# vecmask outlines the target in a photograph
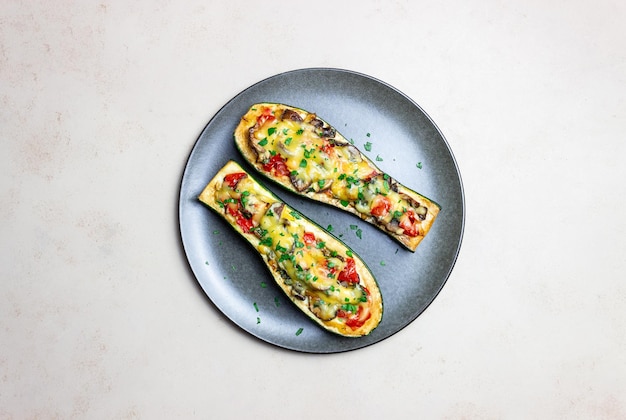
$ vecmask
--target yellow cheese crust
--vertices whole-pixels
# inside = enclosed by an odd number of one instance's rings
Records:
[[[241,119],[234,133],[235,143],[244,158],[257,170],[269,179],[294,192],[320,202],[328,204],[358,216],[363,220],[376,226],[413,252],[429,231],[440,210],[440,205],[403,185],[381,170],[342,135],[326,122],[314,114],[288,105],[271,103],[259,103],[251,106]]]
[[[326,330],[347,337],[357,337],[367,335],[378,326],[382,318],[383,310],[382,297],[374,276],[361,258],[338,239],[289,206],[261,185],[235,161],[229,161],[212,179],[199,196],[199,200],[211,208],[223,218],[256,249],[277,283],[295,305]]]

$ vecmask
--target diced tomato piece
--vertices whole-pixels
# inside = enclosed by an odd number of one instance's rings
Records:
[[[391,207],[391,201],[386,197],[381,195],[377,195],[373,201],[371,210],[371,214],[377,217],[383,217],[387,215]]]
[[[309,232],[305,232],[303,235],[303,239],[304,243],[308,246],[315,244],[316,240],[315,236],[313,233]]]
[[[336,314],[338,318],[346,318],[346,325],[351,328],[354,329],[360,328],[371,316],[369,309],[359,306],[357,313],[353,314],[342,309],[339,309]]]
[[[403,214],[399,221],[399,225],[404,231],[405,235],[414,237],[419,235],[419,222],[417,222],[417,218],[412,210],[408,210],[407,212]]]
[[[353,258],[346,258],[346,265],[344,269],[339,273],[338,277],[338,281],[353,284],[359,283],[360,278],[356,270],[355,262]]]
[[[271,156],[270,160],[266,163],[262,165],[265,172],[274,172],[274,174],[282,176],[289,176],[290,172],[285,162],[285,159],[279,154]]]
[[[275,116],[271,114],[271,110],[269,107],[265,107],[262,109],[262,113],[257,119],[257,123],[260,128],[263,125],[268,121],[273,121],[275,118]]]
[[[359,308],[356,315],[347,319],[346,325],[353,329],[359,328],[370,318],[371,314],[369,310],[363,310],[364,306],[359,306]]]
[[[248,219],[244,217],[240,209],[239,205],[227,205],[227,212],[235,218],[237,225],[241,228],[244,233],[249,233],[253,227],[253,223],[251,219]]]
[[[334,145],[328,142],[324,142],[324,143],[321,147],[320,145],[320,150],[330,156],[334,153],[333,152]]]
[[[241,172],[239,173],[233,173],[229,174],[224,177],[224,182],[226,182],[229,187],[234,189],[241,179],[245,178],[248,174]]]

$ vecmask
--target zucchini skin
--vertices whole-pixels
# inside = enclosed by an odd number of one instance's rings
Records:
[[[295,305],[317,324],[329,332],[346,337],[359,337],[368,335],[379,325],[383,315],[383,301],[377,282],[366,263],[344,243],[311,220],[286,204],[279,198],[260,183],[237,163],[231,160],[222,167],[201,192],[198,199],[221,217],[251,245],[264,262],[275,282]],[[357,313],[368,313],[368,318],[356,324],[356,315],[341,317],[337,315],[331,319],[323,320],[311,311],[312,304],[319,294],[319,290],[314,290],[309,294],[296,289],[293,279],[286,276],[287,272],[278,262],[278,252],[271,248],[279,249],[279,245],[275,242],[269,246],[263,239],[269,236],[259,236],[258,230],[251,229],[242,221],[238,221],[218,197],[224,189],[227,177],[243,173],[247,176],[247,185],[254,185],[253,189],[241,188],[246,191],[252,191],[253,199],[261,197],[270,204],[269,206],[259,205],[265,209],[280,209],[280,213],[285,216],[278,219],[283,224],[290,223],[315,237],[318,245],[322,243],[325,249],[336,251],[334,254],[349,255],[358,274],[359,282],[349,286],[367,292],[367,304],[362,302],[363,309]],[[306,253],[306,249],[320,248],[316,246],[303,247],[299,247]],[[262,219],[258,227],[267,226],[262,223],[267,219]],[[350,317],[355,323],[348,322]]]
[[[296,194],[329,205],[357,216],[366,222],[373,225],[397,241],[413,253],[431,228],[441,209],[438,203],[407,187],[383,172],[366,156],[356,147],[348,142],[346,138],[329,124],[314,114],[300,108],[282,104],[265,102],[252,105],[242,117],[233,135],[237,149],[248,163],[267,179]],[[372,203],[368,211],[356,205],[356,198],[349,201],[329,193],[329,189],[319,190],[314,182],[310,188],[299,188],[298,180],[282,171],[268,169],[267,156],[261,156],[262,151],[257,144],[263,144],[252,138],[254,130],[260,130],[260,125],[265,123],[268,113],[276,120],[285,121],[286,112],[291,116],[298,114],[305,123],[313,121],[317,124],[320,137],[327,137],[331,142],[348,148],[355,156],[380,177],[385,177],[384,183],[391,184],[395,194],[405,198],[410,203],[416,203],[421,213],[418,218],[410,211],[412,217],[401,216],[397,218],[388,216],[384,218],[379,214],[375,216]],[[289,168],[293,174],[294,169],[299,169],[292,164]],[[346,179],[350,179],[350,173],[345,173]],[[341,158],[334,163],[341,165]]]

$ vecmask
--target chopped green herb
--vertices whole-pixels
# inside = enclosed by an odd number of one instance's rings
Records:
[[[347,205],[348,207],[349,201],[345,200],[341,200],[340,202],[342,206],[346,207]]]
[[[209,263],[208,261],[207,261],[205,261],[205,265],[207,265],[208,267]]]
[[[261,282],[260,285],[262,288],[266,288],[267,286],[266,282]]]
[[[319,187],[319,188],[323,188],[325,184],[325,180],[324,179],[320,179],[320,181],[319,179],[317,183]]]
[[[355,230],[359,227],[356,225],[350,225],[350,229],[353,230]]]
[[[289,129],[285,128],[282,130],[282,133],[285,135],[288,133]]]
[[[258,306],[256,302],[254,302],[253,305],[257,313],[258,311],[259,313],[259,309]]]
[[[260,324],[261,322],[260,318],[258,316],[257,318],[257,324]]]
[[[296,170],[292,170],[290,173],[291,176],[296,176],[298,175],[298,171]]]
[[[422,169],[422,162],[418,162],[416,165],[416,166],[418,169]]]
[[[306,159],[302,159],[300,162],[299,166],[302,168],[308,167],[307,166],[307,161]]]
[[[367,133],[366,136],[369,137],[372,135],[369,133]]]
[[[385,262],[381,260],[380,263],[381,266],[385,266],[387,264]]]
[[[378,154],[375,159],[377,161],[383,161],[383,160]]]
[[[299,214],[294,210],[290,212],[290,215],[296,219],[299,220],[301,218]]]
[[[214,230],[213,233],[215,235],[219,234],[221,232],[218,230]]]
[[[304,133],[303,132],[304,130],[302,129],[298,129],[300,130],[297,130],[296,134],[300,135]]]
[[[268,129],[268,136],[271,136],[276,130],[276,128],[275,127],[271,127],[269,128]]]
[[[280,298],[276,297],[274,298],[275,306],[278,307],[280,306],[279,299]]]
[[[372,146],[371,142],[367,141],[364,145],[365,150],[367,151],[371,151]]]
[[[352,257],[353,256],[353,252],[351,250],[347,250],[346,253],[346,254],[348,257]]]
[[[298,336],[303,332],[303,328],[299,328],[296,332],[295,335]]]
[[[334,229],[332,225],[330,223],[327,227],[327,230],[330,232],[332,232]]]
[[[288,137],[285,141],[285,145],[289,145],[291,143],[292,139],[292,137]]]
[[[362,231],[361,229],[357,229],[356,234],[356,236],[360,239],[362,239]]]
[[[357,312],[357,308],[355,305],[349,304],[345,304],[341,306],[344,311],[355,313]]]
[[[273,244],[273,240],[271,236],[265,236],[260,242],[260,244],[266,246],[271,247]]]
[[[261,146],[264,146],[268,144],[268,142],[267,138],[262,139],[258,144]]]
[[[325,246],[325,242],[321,241],[319,241],[318,243],[317,241],[316,248],[321,249],[323,249]]]

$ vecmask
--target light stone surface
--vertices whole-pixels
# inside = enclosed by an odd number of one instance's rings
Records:
[[[626,2],[606,1],[325,1],[310,4],[224,1],[103,1],[2,1],[0,9],[0,419],[119,418],[317,419],[331,412],[332,417],[410,419],[626,419],[626,113]],[[460,256],[450,279],[434,303],[409,327],[376,345],[343,354],[316,356],[277,349],[239,330],[210,304],[191,274],[180,243],[177,214],[180,179],[190,150],[207,121],[231,98],[250,85],[273,74],[304,67],[336,67],[369,74],[398,88],[420,104],[440,127],[455,154],[463,177],[467,209],[465,234]]]

